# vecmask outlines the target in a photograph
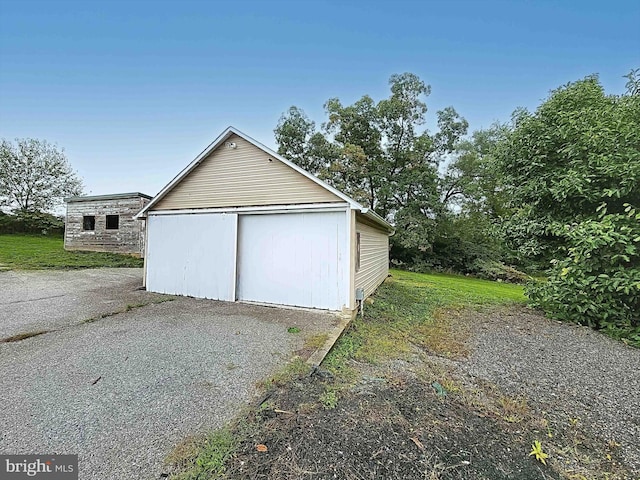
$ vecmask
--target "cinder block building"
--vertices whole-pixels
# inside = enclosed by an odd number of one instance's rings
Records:
[[[145,222],[133,218],[148,204],[152,197],[138,192],[106,195],[69,197],[65,199],[67,207],[66,213],[64,246],[66,250],[81,250],[120,253],[144,256]]]

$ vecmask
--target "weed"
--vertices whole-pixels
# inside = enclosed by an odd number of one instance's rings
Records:
[[[289,327],[287,330],[288,333],[295,334],[299,333],[301,331],[300,328],[293,326],[294,327]]]
[[[138,303],[136,304],[127,304],[124,310],[124,312],[128,312],[134,309],[142,307],[147,305],[150,303]]]
[[[518,398],[513,398],[505,395],[501,395],[498,400],[498,403],[501,409],[503,419],[510,423],[517,423],[523,420],[529,413],[529,409],[526,398],[522,397]]]
[[[215,432],[209,436],[199,450],[197,455],[189,466],[188,470],[172,478],[176,480],[196,480],[204,478],[213,479],[220,478],[225,472],[226,463],[231,457],[237,446],[237,442],[230,430],[225,428]]]
[[[148,302],[144,302],[135,304],[127,304],[123,309],[114,311],[114,312],[103,313],[85,320],[81,323],[92,323],[98,320],[121,314],[126,313],[138,308],[153,304],[159,304],[167,302],[173,301],[177,298],[174,296],[163,296],[162,298],[156,299]]]
[[[298,378],[309,373],[310,368],[303,359],[297,357],[287,364],[287,366],[277,372],[270,377],[260,382],[258,386],[267,389],[285,385],[293,379]]]
[[[194,460],[198,455],[200,450],[203,446],[205,444],[206,438],[202,436],[189,436],[184,439],[175,446],[165,459],[165,464],[173,466],[182,471],[192,468],[194,464]]]
[[[460,394],[463,392],[463,388],[461,384],[457,381],[451,378],[443,378],[439,383],[443,386],[445,390],[451,394]]]
[[[336,408],[338,401],[338,396],[336,391],[332,389],[327,389],[320,395],[319,399],[325,409],[332,409]]]
[[[549,456],[548,454],[544,452],[540,441],[536,439],[532,445],[532,450],[529,454],[529,456],[535,456],[536,460],[537,460],[546,465],[546,460]]]

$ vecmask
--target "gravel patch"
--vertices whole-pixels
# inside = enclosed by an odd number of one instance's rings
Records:
[[[546,404],[568,418],[578,418],[581,424],[605,443],[611,440],[618,442],[626,461],[640,476],[640,354],[640,350],[625,345],[587,328],[553,321],[521,308],[500,310],[489,314],[470,313],[468,324],[472,325],[471,345],[473,353],[460,365],[472,375],[488,379],[509,393],[524,396],[537,403]]]
[[[149,293],[141,290],[143,271],[139,268],[105,268],[97,269],[62,271],[12,271],[0,272],[0,339],[27,332],[58,329],[106,314],[122,310],[128,305],[136,305],[162,298],[162,295]]]
[[[295,350],[302,348],[305,335],[325,331],[335,324],[337,318],[330,314],[183,298],[169,302],[150,305],[90,323],[81,324],[18,342],[0,344],[0,453],[79,453],[81,479],[158,479],[163,472],[163,461],[167,454],[186,437],[218,428],[235,416],[257,392],[256,382],[285,365]],[[286,332],[289,326],[299,326],[301,333],[293,334]]]

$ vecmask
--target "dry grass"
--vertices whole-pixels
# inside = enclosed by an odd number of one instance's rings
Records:
[[[277,387],[283,386],[294,379],[310,374],[310,366],[305,361],[305,360],[299,357],[296,357],[288,363],[286,367],[280,370],[268,378],[259,382],[258,387],[268,390]]]
[[[318,334],[312,335],[306,338],[304,342],[304,349],[316,349],[320,348],[325,345],[328,338],[328,334],[324,333],[320,333]]]

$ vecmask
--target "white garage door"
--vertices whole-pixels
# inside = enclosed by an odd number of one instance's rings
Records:
[[[340,310],[346,303],[346,276],[345,265],[347,259],[346,224],[345,212],[323,212],[252,215],[241,215],[239,219],[238,244],[238,263],[237,298],[241,300],[335,310]]]
[[[148,219],[147,272],[146,284],[149,291],[220,300],[235,301],[235,265],[237,230],[237,214],[195,214],[193,215],[150,215]]]

